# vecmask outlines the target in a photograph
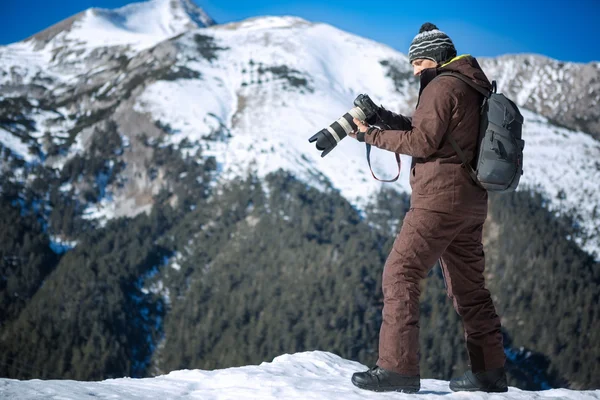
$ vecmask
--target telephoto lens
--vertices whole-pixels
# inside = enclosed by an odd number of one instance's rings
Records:
[[[366,94],[360,94],[354,101],[354,107],[331,125],[315,134],[309,139],[309,143],[316,142],[316,146],[317,150],[322,151],[321,157],[325,157],[340,141],[350,133],[357,129],[357,125],[353,123],[353,118],[370,123],[377,114],[378,108]]]

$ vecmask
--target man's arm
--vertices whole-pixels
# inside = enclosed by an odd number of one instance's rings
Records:
[[[438,79],[431,82],[423,91],[420,102],[412,118],[412,126],[408,129],[392,130],[370,129],[368,134],[364,136],[365,142],[379,148],[420,158],[427,158],[437,151],[448,129],[456,100],[447,82],[443,79]]]
[[[380,122],[384,125],[381,127],[396,130],[410,130],[412,126],[412,118],[397,114],[382,107],[379,107],[378,120],[376,124]]]

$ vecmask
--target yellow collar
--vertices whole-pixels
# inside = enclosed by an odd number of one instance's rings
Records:
[[[441,66],[444,67],[453,62],[463,58],[471,57],[471,55],[469,54],[464,54],[455,57],[446,63]]]

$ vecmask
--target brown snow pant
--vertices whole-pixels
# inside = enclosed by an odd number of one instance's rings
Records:
[[[482,229],[486,217],[475,217],[461,216],[414,208],[406,214],[402,228],[395,241],[384,267],[382,287],[384,297],[383,320],[380,332],[378,366],[401,374],[414,376],[419,374],[419,311],[420,283],[441,256],[448,296],[452,299],[456,311],[462,317],[468,353],[472,370],[476,372],[502,367],[505,362],[500,320],[496,312],[489,292],[486,288],[483,275],[485,260],[482,242]]]

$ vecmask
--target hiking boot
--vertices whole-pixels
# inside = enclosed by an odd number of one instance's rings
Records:
[[[507,380],[504,368],[500,368],[492,370],[484,371],[474,373],[468,369],[462,377],[452,379],[449,386],[452,391],[471,391],[494,392],[507,392],[508,390]]]
[[[393,391],[408,393],[417,393],[420,389],[420,376],[406,376],[375,366],[367,371],[354,373],[352,377],[352,383],[359,388],[378,392]]]

